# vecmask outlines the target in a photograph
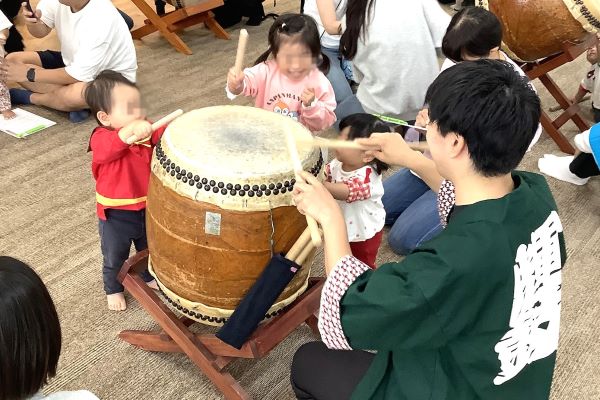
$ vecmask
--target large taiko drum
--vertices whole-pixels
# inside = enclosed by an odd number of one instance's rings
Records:
[[[292,131],[295,135],[310,136],[310,132],[292,119],[257,108],[234,106],[218,106],[191,111],[181,116],[169,125],[154,152],[147,204],[147,232],[150,255],[150,271],[156,279],[161,290],[172,304],[186,315],[202,323],[220,325],[228,318],[268,263],[273,253],[286,253],[306,227],[306,220],[293,205],[291,193],[295,182],[293,166],[286,147],[285,131]],[[314,251],[268,312],[267,317],[275,314],[305,291],[314,255]],[[324,160],[319,149],[299,149],[304,169],[319,177]]]
[[[513,58],[525,61],[534,61],[558,53],[562,50],[565,43],[574,43],[582,39],[590,32],[598,32],[600,28],[600,0],[476,0],[476,4],[487,9],[495,14],[501,22],[503,29],[503,49]]]

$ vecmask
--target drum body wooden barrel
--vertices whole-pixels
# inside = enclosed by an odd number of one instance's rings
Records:
[[[295,182],[293,168],[287,151],[284,133],[287,128],[297,135],[312,135],[304,127],[289,118],[256,108],[235,106],[218,106],[188,112],[170,124],[154,153],[147,205],[147,232],[150,255],[151,272],[156,278],[160,288],[172,304],[189,316],[203,323],[219,325],[229,316],[270,260],[272,253],[286,253],[306,227],[306,220],[292,204],[291,192]],[[313,257],[311,256],[269,311],[272,315],[291,302],[305,290]],[[304,169],[318,175],[324,166],[320,149],[299,149]]]
[[[596,0],[476,0],[476,4],[487,9],[495,14],[501,22],[503,30],[503,48],[511,57],[525,61],[532,61],[559,53],[566,43],[575,43],[583,39],[587,33],[600,31],[600,1]]]

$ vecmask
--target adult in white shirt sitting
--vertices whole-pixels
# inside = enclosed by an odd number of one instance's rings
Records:
[[[61,45],[61,52],[49,50],[36,52],[29,51],[10,53],[0,71],[0,79],[20,83],[26,90],[18,89],[11,90],[11,99],[14,104],[34,104],[69,112],[69,119],[74,122],[79,122],[89,116],[83,94],[86,85],[100,72],[107,69],[118,72],[134,83],[136,79],[137,62],[134,44],[128,29],[121,16],[110,0],[40,0],[34,14],[28,11],[24,2],[22,8],[27,28],[34,37],[41,38],[46,36],[55,28]]]

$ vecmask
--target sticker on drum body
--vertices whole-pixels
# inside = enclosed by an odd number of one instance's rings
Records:
[[[210,212],[206,212],[205,219],[205,232],[206,234],[219,236],[221,229],[221,214],[217,213]]]

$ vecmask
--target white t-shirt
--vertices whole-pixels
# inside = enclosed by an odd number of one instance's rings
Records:
[[[321,44],[324,47],[337,50],[339,46],[341,35],[334,35],[328,34],[325,30],[321,20],[317,5],[317,0],[306,0],[304,7],[304,13],[314,18],[318,26]],[[345,14],[348,0],[331,0],[334,6],[336,16],[337,20],[341,21]]]
[[[328,164],[329,174],[332,183],[346,183],[350,182],[355,187],[359,187],[361,192],[366,195],[367,198],[363,200],[356,200],[351,202],[338,200],[338,202],[345,218],[349,242],[358,242],[367,240],[373,237],[383,228],[385,221],[385,211],[381,200],[384,190],[381,176],[370,166],[365,166],[357,170],[347,172],[342,169],[342,164],[338,159],[334,159]]]
[[[12,25],[12,24],[2,11],[0,11],[0,31],[4,30],[5,29],[9,29]]]
[[[585,90],[591,93],[592,97],[592,104],[595,109],[600,109],[600,79],[596,79],[600,74],[600,62],[590,66],[584,78],[581,83],[581,87]]]
[[[64,391],[50,394],[45,396],[40,392],[35,395],[27,400],[99,400],[95,395],[88,391],[83,390],[79,391]]]
[[[61,52],[66,72],[75,79],[84,82],[92,81],[103,70],[112,70],[120,73],[134,83],[136,79],[137,62],[135,49],[131,35],[122,17],[110,0],[92,0],[80,11],[73,13],[70,7],[62,4],[57,0],[41,0],[36,8],[42,12],[41,20],[50,28],[55,28],[61,44]]]
[[[500,52],[506,62],[508,62],[518,74],[524,77],[528,77],[527,76],[518,64],[517,64],[503,52],[501,50]],[[542,132],[542,127],[540,123],[532,140],[529,146],[527,151],[530,151],[534,145],[538,142]],[[440,72],[441,72],[457,64],[450,59],[446,58],[443,63],[441,67]],[[529,83],[530,87],[537,93],[535,86],[530,82]]]
[[[354,77],[360,84],[356,95],[366,112],[395,116],[407,120],[412,120],[423,106],[426,91],[439,72],[439,66],[435,49],[441,47],[442,40],[451,18],[440,6],[437,0],[376,0],[372,10],[372,19],[368,26],[367,32],[359,38],[356,55],[352,61]]]

